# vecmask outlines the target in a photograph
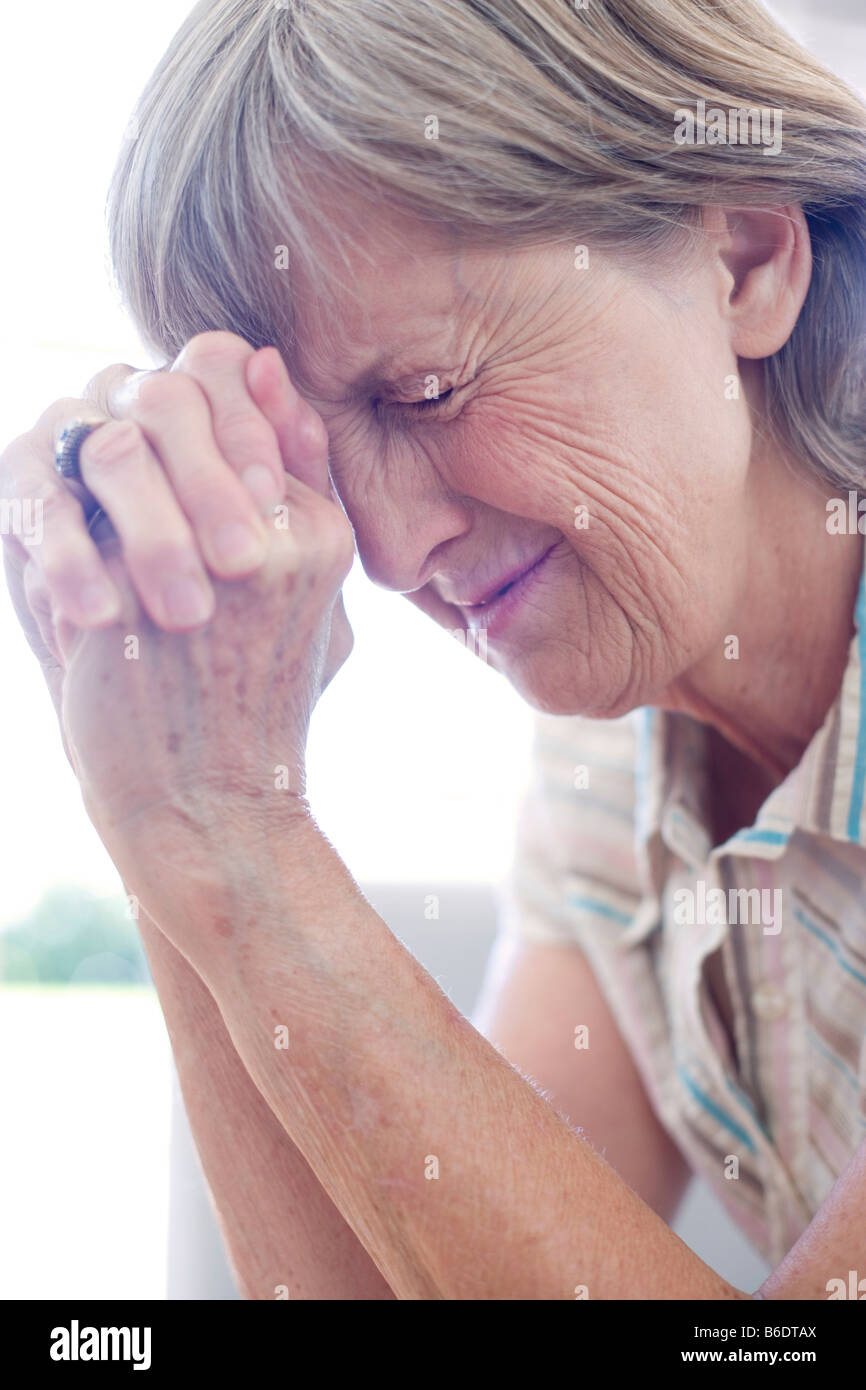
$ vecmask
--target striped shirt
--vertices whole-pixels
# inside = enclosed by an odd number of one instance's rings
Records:
[[[705,794],[706,728],[689,716],[645,708],[611,722],[549,715],[538,718],[531,782],[521,812],[516,852],[505,905],[505,930],[529,941],[579,945],[629,1047],[654,1109],[692,1167],[707,1179],[735,1221],[767,1260],[777,1265],[817,1212],[866,1134],[866,573],[854,612],[856,628],[839,694],[797,766],[765,800],[753,824],[714,848]],[[732,1051],[707,979],[706,962],[718,950],[733,1009],[735,1046]]]

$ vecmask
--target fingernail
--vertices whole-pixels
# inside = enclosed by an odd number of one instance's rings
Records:
[[[83,586],[79,594],[79,602],[82,610],[92,621],[104,621],[120,615],[120,602],[119,597],[113,589],[104,583],[97,581]]]
[[[273,474],[268,468],[260,464],[250,466],[241,475],[241,480],[262,509],[269,512],[281,499],[278,486]]]
[[[211,613],[211,600],[201,581],[193,576],[179,576],[166,581],[163,590],[163,598],[165,609],[170,621],[181,625],[201,623],[207,620]]]
[[[264,539],[245,522],[234,521],[221,524],[214,531],[212,539],[215,550],[220,560],[227,566],[242,568],[257,565],[265,558]]]

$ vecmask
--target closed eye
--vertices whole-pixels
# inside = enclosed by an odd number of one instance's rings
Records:
[[[453,388],[448,388],[437,396],[423,399],[418,401],[404,403],[415,409],[427,409],[434,408],[449,397],[453,392]]]
[[[449,388],[435,396],[416,401],[398,402],[392,402],[387,405],[387,410],[394,410],[429,411],[434,410],[452,395],[454,388]]]

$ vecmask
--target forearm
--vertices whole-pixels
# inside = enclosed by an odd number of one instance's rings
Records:
[[[235,936],[216,940],[205,908],[193,934],[236,1049],[273,1111],[399,1298],[573,1299],[584,1285],[590,1298],[744,1298],[694,1255],[495,1049],[466,1021],[366,903],[334,852],[312,825],[305,824],[287,850],[269,898],[270,907],[252,921],[246,901],[237,903]],[[260,881],[277,870],[262,865],[244,870]],[[289,1048],[274,1048],[275,1029],[286,1028]]]
[[[233,1046],[216,1004],[194,969],[143,913],[140,928],[172,1043],[187,1112],[241,1292],[247,1298],[273,1299],[278,1288],[286,1288],[290,1298],[340,1300],[393,1298],[392,1292],[254,1085]]]

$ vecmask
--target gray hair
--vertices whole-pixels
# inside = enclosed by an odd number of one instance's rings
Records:
[[[257,346],[274,343],[289,360],[293,334],[290,278],[275,265],[278,245],[332,303],[337,285],[324,279],[316,251],[327,241],[346,254],[306,186],[322,174],[333,189],[353,189],[452,231],[468,245],[489,247],[598,239],[632,253],[651,254],[683,230],[695,229],[702,205],[802,205],[811,233],[814,272],[806,301],[789,341],[764,363],[769,426],[786,447],[835,486],[863,488],[866,405],[866,108],[858,96],[796,43],[755,0],[669,0],[662,6],[637,0],[461,0],[202,0],[187,17],[142,95],[112,180],[108,208],[111,255],[122,297],[146,341],[169,360],[199,331],[229,328]],[[675,144],[674,112],[701,100],[714,107],[776,109],[784,113],[784,146],[770,159],[758,144]]]

